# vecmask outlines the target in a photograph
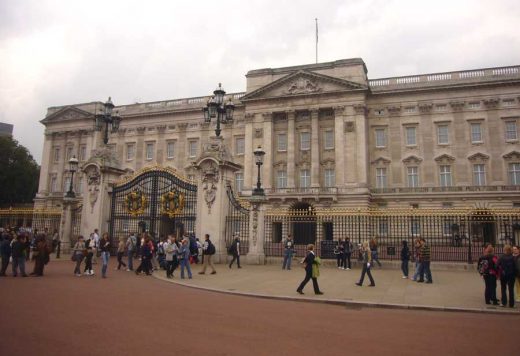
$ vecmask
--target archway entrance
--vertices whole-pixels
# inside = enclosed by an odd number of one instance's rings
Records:
[[[290,213],[292,221],[292,232],[294,239],[295,244],[316,244],[316,217],[314,209],[310,204],[303,202],[299,202],[292,205],[290,209]]]

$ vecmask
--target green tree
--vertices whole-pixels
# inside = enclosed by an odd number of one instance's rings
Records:
[[[2,136],[0,139],[0,206],[4,207],[15,206],[18,204],[31,203],[34,198],[38,188],[39,176],[40,168],[27,149],[9,136]]]

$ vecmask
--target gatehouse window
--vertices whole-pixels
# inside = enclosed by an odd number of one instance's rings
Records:
[[[198,141],[194,140],[190,140],[188,143],[188,147],[189,157],[192,158],[196,157],[198,152]]]
[[[134,159],[135,153],[135,145],[133,144],[127,144],[127,161],[130,161]]]
[[[332,130],[327,130],[325,131],[324,132],[324,149],[329,150],[334,149],[334,131]]]

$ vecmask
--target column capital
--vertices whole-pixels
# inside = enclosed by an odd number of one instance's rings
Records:
[[[367,109],[366,105],[362,104],[354,104],[353,107],[356,114],[362,114],[366,115],[367,111]]]
[[[345,111],[345,106],[341,105],[337,106],[335,106],[333,107],[334,113],[336,116],[339,115],[343,115]]]
[[[319,108],[310,108],[309,111],[311,115],[311,118],[318,118],[319,110]]]
[[[271,121],[273,116],[273,113],[271,112],[263,112],[262,115],[264,121]]]

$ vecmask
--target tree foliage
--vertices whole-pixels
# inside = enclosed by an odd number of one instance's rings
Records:
[[[15,206],[18,204],[31,203],[34,198],[38,188],[39,176],[40,168],[27,149],[9,136],[2,136],[0,139],[0,206],[4,207]]]

